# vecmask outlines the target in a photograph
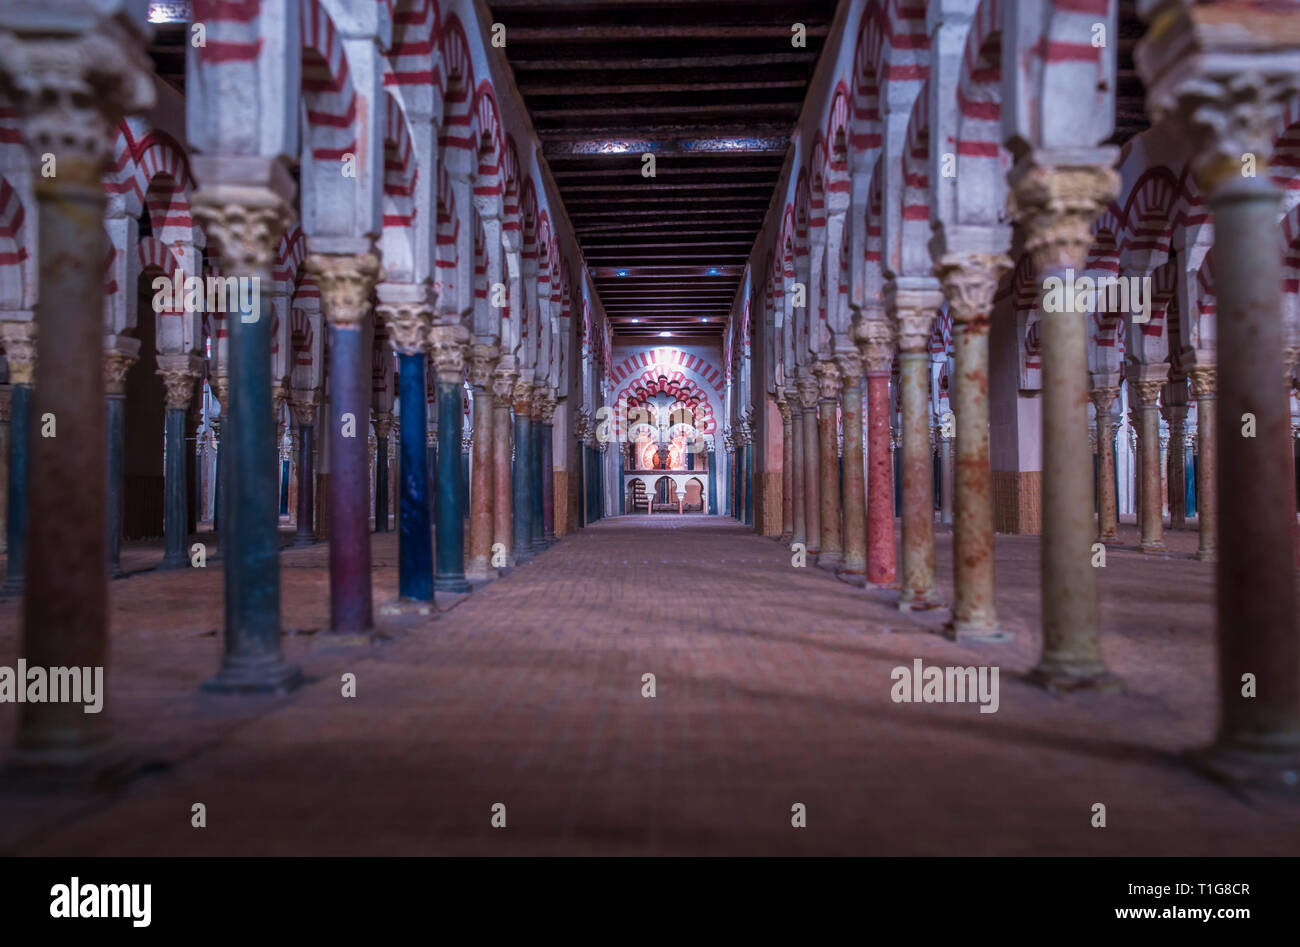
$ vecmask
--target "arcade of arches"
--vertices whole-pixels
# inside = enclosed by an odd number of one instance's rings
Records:
[[[5,584],[0,605],[0,851],[28,853],[1293,853],[1300,838],[1300,653],[1295,443],[1300,411],[1300,11],[1254,0],[664,0],[46,1],[0,8],[0,512]],[[102,712],[37,694],[15,669],[105,668]],[[921,665],[992,670],[993,693],[923,694]],[[193,802],[210,802],[209,830],[190,828]],[[493,832],[490,805],[508,805],[510,832]]]

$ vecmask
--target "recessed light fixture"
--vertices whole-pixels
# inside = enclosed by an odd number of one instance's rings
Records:
[[[659,337],[672,337],[672,332],[666,330],[658,333]]]
[[[717,267],[710,267],[707,272],[709,276],[715,276],[720,275],[720,269]]]
[[[701,317],[700,321],[706,323],[710,321],[710,317]]]
[[[629,321],[632,323],[639,323],[639,318],[633,318]]]
[[[616,275],[622,277],[627,277],[628,273],[627,269],[616,269]]]

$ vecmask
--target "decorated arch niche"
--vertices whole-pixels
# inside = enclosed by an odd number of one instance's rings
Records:
[[[620,387],[615,400],[616,424],[621,426],[631,411],[645,411],[645,420],[656,425],[662,420],[672,428],[693,420],[692,426],[699,435],[716,433],[716,415],[725,387],[725,376],[717,367],[701,356],[668,347],[639,351],[614,366],[611,373],[614,383]],[[663,405],[654,403],[662,393],[673,400]],[[623,436],[620,426],[616,433]]]

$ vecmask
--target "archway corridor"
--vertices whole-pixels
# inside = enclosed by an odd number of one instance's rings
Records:
[[[285,638],[285,652],[311,680],[291,696],[235,703],[195,694],[220,652],[219,570],[139,574],[114,584],[111,679],[120,749],[138,771],[115,796],[18,798],[0,813],[0,851],[23,854],[1140,854],[1293,853],[1296,835],[1285,808],[1243,800],[1188,769],[1178,754],[1213,734],[1209,566],[1184,558],[1195,544],[1185,537],[1168,559],[1116,551],[1106,575],[1107,656],[1130,685],[1127,695],[1051,695],[1023,679],[1037,656],[1036,539],[1010,536],[998,540],[999,604],[1018,637],[1003,645],[964,646],[935,635],[935,613],[899,614],[885,594],[867,595],[819,568],[790,568],[790,551],[725,517],[628,516],[605,519],[430,619],[380,617],[382,642],[347,652],[313,645],[329,617],[324,549],[291,550],[283,555],[285,608],[303,623]],[[928,665],[1001,665],[1000,707],[982,715],[975,704],[907,704],[891,701],[892,670],[920,658]],[[390,535],[375,541],[375,588],[380,600],[396,590],[396,547]],[[206,801],[220,831],[194,832],[186,815],[194,801]],[[1096,832],[1086,815],[1102,799],[1123,831]],[[496,802],[506,803],[512,831],[496,834],[483,815]],[[807,806],[808,831],[792,833],[788,816],[794,802]],[[941,571],[950,558],[950,536],[941,529],[937,546]],[[356,674],[356,698],[340,696],[344,673]],[[0,663],[14,653],[14,634],[0,636]],[[12,629],[14,606],[3,605],[0,627]],[[646,673],[655,674],[655,697],[643,697]],[[1176,605],[1177,624],[1160,617]]]

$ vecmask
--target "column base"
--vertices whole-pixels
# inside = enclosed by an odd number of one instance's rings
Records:
[[[865,566],[858,567],[845,565],[836,571],[836,578],[855,587],[862,588],[867,587]]]
[[[169,558],[165,556],[154,569],[154,571],[170,571],[187,568],[191,565],[187,558]]]
[[[408,617],[433,616],[437,610],[434,602],[411,599],[400,599],[395,602],[390,602],[379,605],[377,609],[379,615],[385,616]]]
[[[277,695],[290,693],[306,682],[299,667],[285,663],[282,658],[277,657],[273,659],[261,659],[247,660],[226,658],[215,676],[200,684],[200,692],[221,695]]]
[[[548,542],[544,539],[536,539],[531,542],[531,549],[535,552],[539,552],[548,548]]]
[[[775,540],[784,544],[788,544],[793,541],[793,532],[782,532],[779,536],[774,538]]]
[[[1014,635],[1004,630],[993,620],[954,620],[949,621],[944,627],[941,633],[948,639],[960,642],[1006,642],[1014,640]]]
[[[533,557],[533,553],[530,547],[521,548],[515,548],[510,565],[513,566],[521,565],[530,562]]]
[[[830,571],[838,571],[843,563],[843,558],[841,553],[830,553],[819,554],[817,564],[818,567]]]
[[[1293,745],[1271,750],[1216,743],[1206,747],[1188,751],[1185,757],[1190,765],[1215,781],[1233,788],[1269,791],[1300,795],[1300,749]]]
[[[292,549],[305,548],[311,546],[316,545],[318,541],[314,535],[309,533],[297,533],[287,548]]]
[[[382,636],[372,627],[358,631],[336,631],[324,630],[312,638],[311,644],[312,650],[334,651],[351,651],[368,647],[377,643]]]
[[[812,546],[805,543],[805,552],[808,557],[820,557],[820,548],[815,548]]]
[[[1167,545],[1162,541],[1154,542],[1139,542],[1139,548],[1142,553],[1147,554],[1167,551]]]
[[[897,604],[897,608],[901,611],[926,611],[944,607],[944,603],[939,599],[933,590],[927,590],[923,592],[915,593],[905,591]]]
[[[490,568],[485,565],[477,566],[473,564],[466,567],[465,578],[470,584],[477,583],[481,584],[499,577],[498,569],[494,568]]]
[[[1113,533],[1108,535],[1099,535],[1096,541],[1109,545],[1114,544],[1118,544],[1120,541],[1119,537],[1117,533]]]
[[[1194,557],[1200,561],[1212,563],[1217,562],[1217,550],[1212,548],[1210,549],[1198,549]]]
[[[1121,693],[1124,689],[1123,680],[1101,665],[1070,666],[1061,664],[1039,664],[1028,673],[1027,677],[1029,681],[1050,691],[1069,692],[1080,690],[1091,690],[1108,693]]]
[[[45,795],[59,793],[80,793],[116,789],[141,770],[138,761],[107,741],[88,746],[38,750],[19,748],[0,771],[0,791],[22,794]]]
[[[454,574],[446,576],[434,576],[434,591],[460,594],[471,592],[471,587],[464,574]]]

